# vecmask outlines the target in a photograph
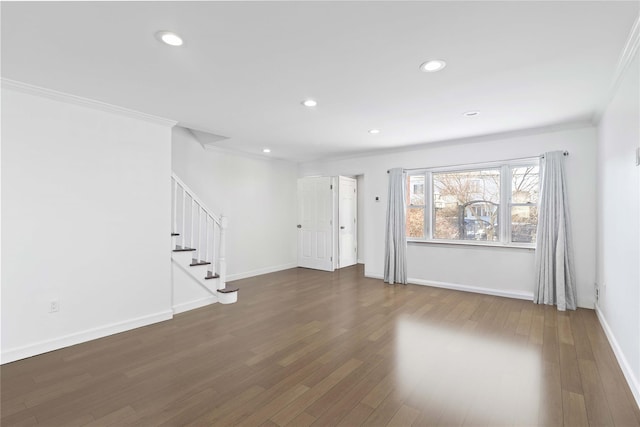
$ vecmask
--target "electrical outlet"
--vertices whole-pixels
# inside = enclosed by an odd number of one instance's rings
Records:
[[[55,300],[51,300],[49,309],[49,313],[54,313],[59,312],[60,307],[59,302],[57,299],[53,299]]]

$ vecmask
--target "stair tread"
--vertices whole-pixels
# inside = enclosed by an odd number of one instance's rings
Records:
[[[227,288],[219,289],[218,288],[217,292],[224,293],[229,293],[236,292],[240,289],[236,287],[234,288],[225,287]]]
[[[180,252],[189,251],[193,251],[197,250],[195,248],[191,248],[179,246],[176,246],[173,250],[173,252]]]
[[[217,274],[210,275],[210,274],[205,277],[204,279],[206,280],[211,279],[215,279],[221,277],[216,273]]]
[[[189,265],[192,266],[210,265],[211,263],[212,262],[200,261],[196,261],[198,262],[193,262]]]

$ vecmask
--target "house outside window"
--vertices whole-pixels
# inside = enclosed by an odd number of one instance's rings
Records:
[[[539,188],[539,168],[537,158],[525,162],[479,165],[470,168],[458,169],[427,169],[409,174],[407,178],[407,206],[406,233],[409,241],[476,243],[533,247],[535,243],[538,216],[537,207]]]

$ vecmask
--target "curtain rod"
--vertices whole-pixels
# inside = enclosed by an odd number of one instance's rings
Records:
[[[452,165],[434,166],[417,168],[413,168],[403,169],[403,171],[423,170],[427,169],[431,169],[445,167],[468,166],[486,163],[493,163],[504,162],[524,160],[531,159],[535,157],[535,156],[531,157],[526,157],[506,159],[493,161],[489,162],[471,163],[456,164]],[[565,150],[563,153],[564,156],[568,156],[569,152]],[[544,159],[544,154],[537,157]],[[391,172],[387,169],[387,173]]]

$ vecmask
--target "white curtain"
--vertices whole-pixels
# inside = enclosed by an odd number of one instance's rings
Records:
[[[542,163],[541,186],[539,205],[539,214],[536,244],[536,277],[534,295],[534,303],[556,305],[561,312],[567,309],[575,310],[577,297],[576,293],[575,278],[568,200],[564,166],[564,153],[560,151],[545,153]]]
[[[407,278],[406,244],[405,223],[405,175],[403,169],[399,168],[389,170],[388,204],[387,210],[385,237],[385,258],[384,281],[391,284],[396,283],[407,284]]]

